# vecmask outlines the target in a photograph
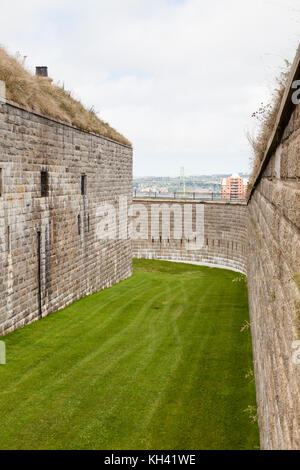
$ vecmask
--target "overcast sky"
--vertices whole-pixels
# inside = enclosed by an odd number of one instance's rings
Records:
[[[251,115],[268,96],[285,59],[293,60],[300,38],[300,0],[48,0],[12,0],[2,3],[0,20],[1,42],[11,54],[19,51],[22,56],[27,56],[27,66],[33,71],[35,65],[48,65],[50,76],[56,81],[60,81],[89,107],[93,106],[102,118],[130,139],[134,146],[134,172],[135,176],[152,175],[179,175],[180,166],[185,166],[186,174],[207,174],[249,171],[249,158],[251,151],[245,135],[247,128],[253,131],[254,123]]]

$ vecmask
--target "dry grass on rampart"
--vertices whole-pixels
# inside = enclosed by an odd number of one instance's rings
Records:
[[[52,79],[33,75],[25,69],[24,64],[20,61],[18,57],[12,57],[0,46],[0,80],[4,81],[6,85],[6,98],[11,101],[15,102],[29,110],[37,112],[49,117],[66,122],[86,131],[93,132],[125,144],[131,145],[129,141],[106,123],[100,120],[93,110],[88,110],[77,100],[72,97],[70,92],[57,85],[53,84]]]
[[[262,103],[258,111],[253,113],[253,117],[259,120],[260,124],[257,135],[254,137],[248,134],[248,139],[251,145],[253,151],[252,162],[252,172],[250,178],[250,186],[253,184],[265,154],[269,140],[271,136],[280,107],[287,83],[290,71],[291,65],[287,60],[285,66],[279,77],[277,80],[277,86],[272,95],[269,103],[265,105]]]

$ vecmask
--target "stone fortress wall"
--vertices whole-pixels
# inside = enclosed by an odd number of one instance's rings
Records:
[[[148,239],[134,239],[132,245],[134,258],[157,259],[191,263],[232,269],[246,274],[247,270],[247,208],[246,203],[205,202],[186,200],[174,200],[170,201],[163,199],[133,199],[135,210],[140,218],[144,219],[143,223],[148,223]],[[184,235],[184,226],[182,230],[182,238],[174,240],[174,213],[170,211],[170,217],[163,217],[163,209],[165,205],[170,209],[175,205],[179,207],[184,215],[184,206],[191,205],[194,209],[192,215],[193,231],[196,231],[196,206],[201,205],[204,209],[204,226],[203,247],[199,249],[190,249],[188,241]],[[159,225],[156,236],[152,236],[151,229],[154,224]],[[170,226],[170,237],[163,236],[166,226]],[[150,215],[153,211],[156,215],[160,210],[160,217]]]
[[[109,240],[98,240],[96,235],[97,209],[104,201],[116,205],[120,196],[125,196],[131,201],[132,189],[132,148],[94,134],[88,133],[71,126],[25,110],[13,103],[0,104],[0,336],[63,307],[86,295],[103,289],[131,275],[132,269],[131,241],[127,239]],[[126,223],[120,230],[126,230]]]
[[[293,104],[292,95],[296,90],[291,86],[300,78],[300,49],[294,63],[286,91],[267,150],[248,202],[248,233],[249,245],[248,268],[248,285],[254,358],[261,445],[262,449],[300,449],[300,257],[300,105]]]

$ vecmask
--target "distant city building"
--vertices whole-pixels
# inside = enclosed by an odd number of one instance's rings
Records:
[[[233,174],[231,177],[223,178],[222,181],[222,199],[245,199],[247,190],[248,180],[249,179],[241,177],[237,174]]]

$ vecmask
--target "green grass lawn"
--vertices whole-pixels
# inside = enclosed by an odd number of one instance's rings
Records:
[[[168,262],[137,260],[134,264],[134,275],[120,284],[85,298],[46,318],[4,337],[7,350],[7,365],[0,365],[0,449],[182,449],[253,449],[259,446],[257,424],[251,421],[249,410],[255,409],[255,387],[252,376],[245,378],[253,368],[250,331],[239,331],[248,318],[247,288],[244,280],[234,281],[242,276],[230,271]]]

